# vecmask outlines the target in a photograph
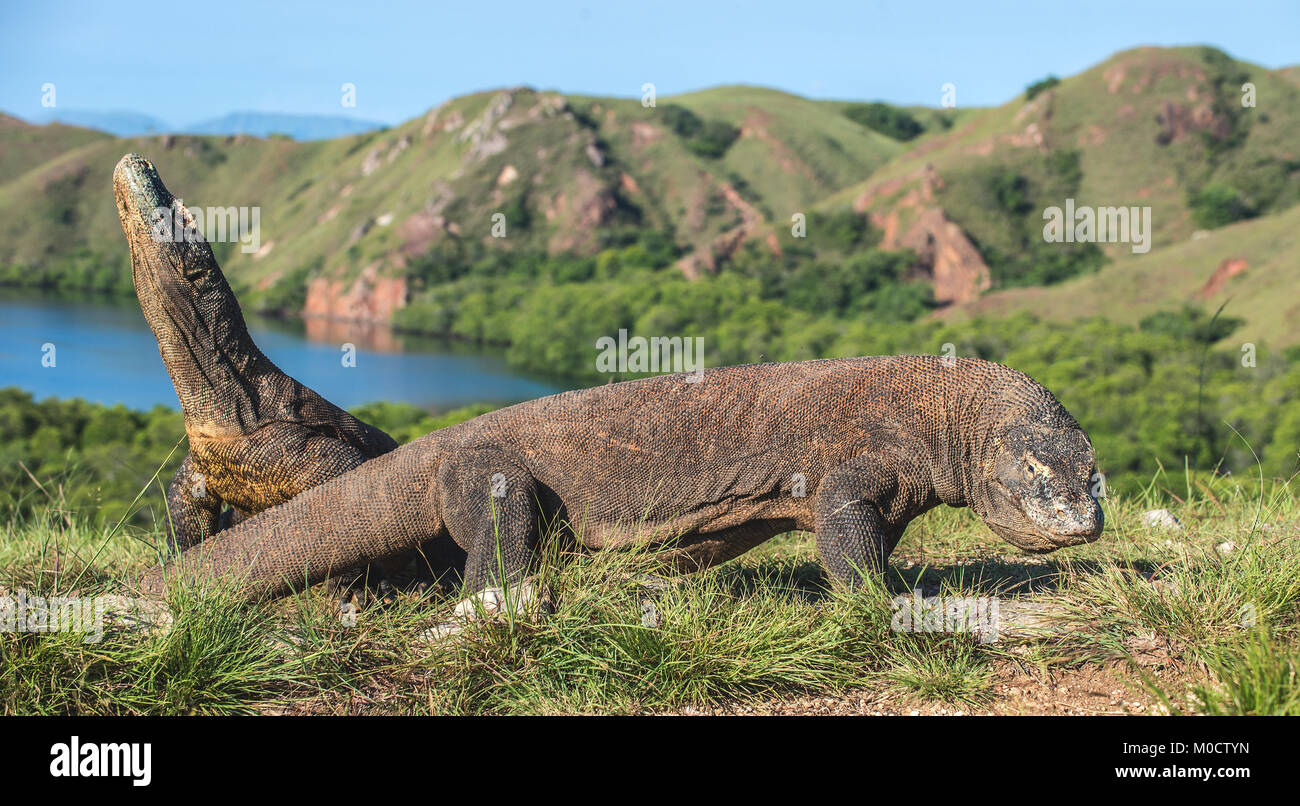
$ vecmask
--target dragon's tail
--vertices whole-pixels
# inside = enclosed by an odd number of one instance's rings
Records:
[[[160,597],[176,586],[228,584],[239,590],[249,601],[286,595],[323,581],[328,577],[362,569],[369,563],[408,551],[443,532],[433,477],[436,466],[428,437],[375,459],[222,532],[145,574],[137,585],[144,596]]]

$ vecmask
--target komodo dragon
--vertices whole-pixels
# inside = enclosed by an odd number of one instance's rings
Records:
[[[997,534],[1022,549],[1040,553],[1095,540],[1103,528],[1103,512],[1090,490],[1095,470],[1093,447],[1075,420],[1047,390],[1020,372],[980,359],[894,356],[747,365],[706,370],[696,383],[677,373],[558,394],[505,408],[427,435],[243,522],[146,574],[138,583],[145,595],[162,595],[169,586],[231,579],[248,600],[285,595],[326,577],[409,549],[430,538],[450,539],[468,552],[465,591],[487,597],[521,581],[551,524],[589,549],[655,546],[684,571],[731,559],[776,534],[796,529],[814,531],[820,557],[833,578],[850,586],[881,570],[909,521],[940,503],[972,507]]]
[[[235,521],[286,501],[300,493],[397,447],[391,436],[340,409],[283,372],[260,351],[248,333],[241,309],[207,242],[193,226],[192,214],[168,191],[150,161],[128,153],[114,170],[114,188],[120,220],[129,245],[134,287],[180,401],[190,448],[167,490],[172,550],[183,551],[203,542],[221,529],[223,501]],[[388,593],[386,580],[374,580],[382,593]],[[378,577],[390,575],[392,568],[381,568]]]

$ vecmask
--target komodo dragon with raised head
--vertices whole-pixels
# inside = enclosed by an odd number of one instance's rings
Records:
[[[282,503],[304,491],[397,447],[391,436],[345,412],[283,372],[259,350],[249,334],[238,303],[205,238],[195,229],[192,214],[167,190],[153,165],[140,155],[128,154],[115,166],[114,189],[121,224],[129,245],[134,286],[143,312],[157,340],[160,353],[181,405],[190,449],[168,487],[169,541],[174,551],[184,551],[212,537],[223,526],[223,502],[233,522]],[[385,594],[386,581],[375,580]]]
[[[231,579],[249,600],[284,595],[335,573],[408,550],[428,539],[452,540],[467,552],[466,591],[487,594],[522,580],[551,524],[589,549],[656,546],[685,571],[731,559],[774,535],[794,529],[815,532],[819,556],[834,579],[851,586],[881,570],[909,521],[939,504],[972,507],[997,534],[1028,552],[1047,552],[1097,539],[1103,527],[1103,512],[1090,490],[1096,465],[1088,436],[1050,392],[1020,372],[980,359],[893,356],[747,365],[706,370],[696,383],[677,373],[564,393],[508,407],[426,435],[240,524],[144,575],[139,585],[146,595],[160,595],[170,586]]]

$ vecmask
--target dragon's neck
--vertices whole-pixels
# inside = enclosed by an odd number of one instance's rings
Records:
[[[196,285],[196,295],[169,294],[166,288],[137,286],[142,309],[158,341],[160,354],[175,388],[188,427],[199,424],[206,430],[246,430],[259,424],[268,408],[276,407],[277,402],[266,399],[271,392],[284,387],[273,379],[282,374],[259,350],[250,335],[238,304],[224,277],[214,265],[214,270]]]

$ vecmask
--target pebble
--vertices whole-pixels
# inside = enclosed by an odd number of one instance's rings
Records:
[[[1183,527],[1180,521],[1167,509],[1153,509],[1143,513],[1141,517],[1142,524],[1147,527],[1181,531]]]

